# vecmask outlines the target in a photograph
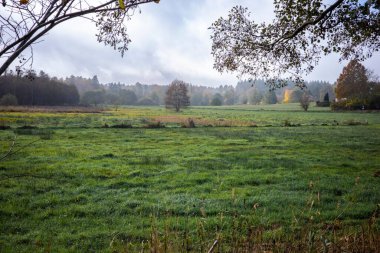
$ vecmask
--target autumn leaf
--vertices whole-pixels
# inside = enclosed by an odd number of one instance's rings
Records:
[[[29,1],[27,0],[20,0],[20,4],[23,5],[28,4]]]
[[[154,2],[158,4],[160,1],[161,0],[153,0]]]
[[[125,8],[124,0],[119,0],[119,5],[122,10],[125,10],[126,6]]]

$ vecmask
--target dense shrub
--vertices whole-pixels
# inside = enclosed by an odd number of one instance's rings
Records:
[[[300,105],[304,111],[307,111],[309,107],[310,103],[310,97],[306,92],[304,93],[303,93],[300,99]]]
[[[213,98],[211,102],[211,105],[214,106],[221,106],[222,105],[222,101],[221,100],[217,98]]]
[[[341,100],[336,102],[332,102],[331,105],[331,109],[334,110],[362,110],[375,109],[376,103],[372,104],[374,105],[372,107],[370,101],[357,99],[353,99]]]
[[[189,118],[188,118],[187,122],[182,122],[181,125],[182,128],[195,128],[195,123],[193,119]]]
[[[8,93],[1,97],[0,101],[0,105],[9,106],[13,106],[18,105],[18,101],[16,96],[13,95]]]
[[[153,106],[157,105],[152,99],[148,98],[143,98],[139,100],[137,104],[137,105],[146,106]]]
[[[324,101],[320,102],[322,101],[317,101],[316,104],[317,107],[329,107],[331,105],[329,101]]]
[[[155,122],[149,122],[146,126],[145,124],[145,128],[165,128],[165,125],[159,121]]]

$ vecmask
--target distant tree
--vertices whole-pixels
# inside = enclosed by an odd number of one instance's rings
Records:
[[[248,98],[246,94],[240,94],[239,98],[238,99],[238,103],[241,104],[248,104]]]
[[[100,88],[100,85],[97,75],[94,75],[91,81],[91,85],[96,89]]]
[[[365,67],[360,63],[356,60],[352,60],[344,68],[337,81],[337,85],[335,90],[337,99],[349,99],[347,100],[355,99],[361,101],[363,101],[369,97],[370,88],[367,75],[367,71]]]
[[[135,105],[137,102],[137,97],[134,91],[130,90],[126,90],[122,89],[124,90],[120,90],[119,94],[120,104],[127,105]]]
[[[190,105],[190,100],[188,95],[187,94],[187,85],[185,82],[178,80],[174,80],[169,86],[167,91],[166,93],[165,102],[166,108],[172,108],[177,112],[179,112],[181,108],[184,108]]]
[[[220,93],[216,93],[213,97],[211,101],[211,105],[214,106],[221,106],[223,102],[222,103],[223,99],[223,98]]]
[[[160,98],[157,93],[157,92],[154,91],[150,96],[150,98],[156,105],[160,105]]]
[[[323,97],[323,101],[322,102],[318,101],[316,101],[316,106],[321,107],[329,107],[331,105],[330,101],[329,94],[327,91]]]
[[[211,96],[210,94],[204,94],[202,98],[202,102],[201,105],[206,106],[208,106],[210,104]]]
[[[331,101],[335,100],[335,94],[334,90],[335,88],[331,85],[326,85],[320,89],[319,97],[316,97],[316,100],[324,101],[326,94],[328,94],[329,101]]]
[[[330,102],[329,95],[329,93],[327,92],[324,97],[323,100],[325,102]]]
[[[371,95],[369,101],[369,105],[371,109],[375,109],[380,110],[380,82],[372,81],[374,82],[370,82],[371,90]]]
[[[137,105],[146,106],[154,106],[158,105],[157,103],[150,98],[149,97],[145,97],[143,98],[139,100],[138,99]]]
[[[83,96],[84,93],[88,91],[97,90],[102,88],[98,81],[97,76],[95,76],[92,78],[86,78],[79,76],[75,76],[71,75],[70,77],[67,77],[65,81],[67,84],[74,85],[76,86],[80,95]]]
[[[264,102],[262,103],[269,104],[276,104],[278,102],[276,93],[273,91],[267,91],[264,96],[262,101]]]
[[[105,102],[105,91],[103,90],[95,90],[91,91],[85,92],[81,100],[82,104],[94,105],[96,106]]]
[[[193,106],[198,106],[202,105],[203,98],[202,93],[198,92],[196,92],[191,94],[190,104]]]
[[[120,100],[119,96],[113,93],[111,93],[107,92],[105,95],[105,103],[109,105],[118,105],[120,104]]]
[[[134,91],[137,97],[140,98],[144,97],[145,93],[144,95],[144,87],[141,83],[137,82],[134,86]]]
[[[249,103],[253,105],[257,105],[260,104],[263,98],[263,96],[261,92],[256,88],[254,88],[250,90],[249,98],[248,99]]]
[[[310,95],[306,92],[304,92],[301,97],[300,100],[300,106],[304,109],[302,110],[307,111],[309,107],[310,103]]]
[[[1,97],[9,93],[15,96],[19,105],[45,105],[49,106],[64,105],[76,105],[79,101],[79,96],[78,91],[75,86],[66,84],[60,81],[56,78],[50,78],[46,73],[42,72],[37,76],[34,71],[28,71],[24,73],[14,74],[10,72],[5,75],[0,76],[0,97]]]
[[[334,91],[332,86],[330,83],[322,81],[309,81],[311,82],[306,82],[306,87],[307,85],[308,90],[315,101],[323,101],[323,99],[326,93],[328,92],[331,99],[332,98],[334,97]]]
[[[17,97],[13,95],[8,93],[1,97],[0,101],[0,105],[7,106],[13,106],[18,105]]]
[[[46,79],[46,80],[50,79],[49,75],[43,71],[41,70],[39,73],[38,77],[42,79]]]
[[[342,60],[356,59],[363,60],[372,56],[372,54],[380,49],[380,34],[379,29],[380,7],[379,1],[365,0],[361,1],[355,0],[336,0],[332,1],[316,0],[309,1],[303,0],[274,0],[274,11],[275,17],[272,22],[258,23],[252,20],[248,9],[241,6],[233,7],[226,18],[220,18],[211,25],[212,37],[212,53],[215,61],[214,66],[219,72],[230,71],[236,72],[240,76],[246,76],[254,78],[261,77],[267,79],[271,89],[288,85],[287,79],[293,81],[298,86],[304,86],[302,76],[311,72],[317,64],[321,55],[335,52],[340,54]]]
[[[303,92],[300,90],[299,89],[293,90],[286,89],[284,92],[284,96],[283,103],[295,103],[300,102],[300,100],[302,96]]]
[[[234,88],[230,88],[225,92],[224,97],[224,104],[227,105],[233,105],[235,102],[235,93],[233,89]]]

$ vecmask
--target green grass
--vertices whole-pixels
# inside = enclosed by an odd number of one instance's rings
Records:
[[[341,223],[341,232],[351,234],[360,229],[361,225],[373,215],[380,202],[380,178],[373,175],[380,170],[380,118],[378,113],[334,112],[316,109],[305,113],[294,105],[266,107],[239,107],[191,108],[178,114],[159,108],[123,108],[116,111],[104,111],[98,114],[36,113],[0,113],[3,124],[11,125],[13,129],[0,131],[0,154],[6,154],[16,132],[17,137],[14,149],[20,151],[0,161],[0,252],[121,252],[127,250],[134,252],[156,246],[169,252],[187,251],[206,252],[215,238],[219,238],[218,252],[230,251],[239,240],[269,242],[274,240],[294,242],[307,229],[328,237],[330,232],[323,229],[329,224]],[[232,127],[211,127],[181,128],[172,119],[187,119],[188,117],[214,123],[219,119],[232,124]],[[153,120],[163,116],[171,118],[165,129],[143,129],[146,119]],[[129,129],[100,128],[105,122],[110,125],[129,121],[135,128]],[[234,126],[236,122],[255,122],[258,127]],[[39,128],[22,132],[17,127],[30,124]],[[249,239],[251,229],[264,232]],[[375,220],[374,235],[379,236],[379,223]],[[298,127],[284,127],[285,119]]]

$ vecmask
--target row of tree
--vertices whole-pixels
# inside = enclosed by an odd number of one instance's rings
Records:
[[[77,88],[73,85],[69,85],[55,78],[50,78],[47,74],[42,71],[37,75],[33,70],[26,73],[15,73],[11,72],[4,75],[0,76],[0,104],[7,105],[46,105],[50,106],[71,105],[77,105],[80,101],[80,97]]]
[[[257,80],[255,81],[241,81],[234,87],[230,85],[216,87],[198,86],[186,83],[190,100],[190,104],[194,106],[206,106],[211,105],[215,106],[222,105],[249,104],[267,104],[299,102],[303,92],[291,82],[286,88],[278,89],[274,91],[270,91],[263,80]],[[97,105],[99,104],[122,105],[165,105],[165,98],[169,85],[150,85],[138,83],[134,85],[128,85],[120,83],[111,83],[103,85],[99,84],[96,76],[87,79],[80,77],[72,77],[66,78],[65,82],[75,85],[81,95],[81,103]],[[331,99],[335,99],[334,89],[332,85],[326,82],[316,81],[307,83],[309,88],[308,92],[312,100],[317,101],[322,99],[328,92]]]
[[[139,83],[132,85],[127,85],[119,83],[100,84],[97,77],[87,78],[71,76],[65,79],[50,78],[47,74],[42,71],[37,75],[33,70],[26,73],[16,73],[10,72],[0,77],[0,104],[41,105],[74,105],[78,104],[91,105],[107,104],[112,105],[147,105],[151,106],[168,104],[168,95],[173,92],[170,88],[175,83],[182,84],[176,88],[183,91],[186,85],[186,92],[184,96],[189,97],[189,103],[184,104],[197,106],[201,105],[205,106],[212,105],[212,106],[242,104],[260,104],[291,103],[316,101],[318,106],[328,106],[336,97],[339,102],[334,104],[335,108],[346,109],[379,108],[380,86],[373,74],[357,61],[351,61],[344,69],[334,86],[326,82],[316,81],[306,83],[306,89],[301,90],[293,83],[289,82],[285,88],[270,91],[263,80],[249,81],[241,81],[235,87],[226,85],[217,87],[197,86],[176,80],[170,85],[146,85]],[[175,110],[179,109],[174,105]]]
[[[71,76],[64,79],[62,78],[50,77],[42,71],[38,75],[33,71],[25,73],[16,73],[10,72],[0,77],[0,98],[7,95],[2,104],[39,105],[74,105],[78,104],[89,105],[109,104],[110,105],[146,105],[150,106],[167,104],[165,102],[169,85],[149,85],[138,83],[134,85],[127,85],[119,83],[100,84],[96,75],[90,78]],[[299,102],[302,93],[294,84],[290,83],[287,88],[280,89],[273,91],[269,91],[263,80],[256,80],[255,82],[249,81],[241,81],[235,87],[227,85],[216,87],[198,86],[187,84],[187,94],[190,99],[190,104],[196,106],[211,106],[242,104],[273,104],[281,102]],[[333,88],[329,83],[316,81],[307,84],[309,88],[308,91],[313,100],[317,100],[326,92],[331,93],[330,97],[334,98]]]

